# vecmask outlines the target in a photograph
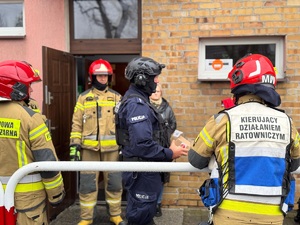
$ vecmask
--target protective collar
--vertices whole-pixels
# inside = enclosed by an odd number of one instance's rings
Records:
[[[276,107],[280,105],[281,104],[281,100],[280,95],[276,92],[274,88],[269,87],[262,84],[244,84],[246,85],[242,85],[235,87],[237,88],[232,89],[231,93],[232,93],[236,96],[237,100],[242,95],[251,93],[263,99],[266,104],[272,107]]]

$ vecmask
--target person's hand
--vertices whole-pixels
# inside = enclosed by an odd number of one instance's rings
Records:
[[[74,145],[70,147],[70,160],[73,161],[80,161],[81,159],[80,154],[81,146],[79,145]]]
[[[188,149],[184,147],[180,146],[178,146],[175,144],[175,140],[173,140],[170,147],[169,148],[173,151],[173,155],[172,159],[175,159],[180,157],[181,156],[186,156],[188,153]]]

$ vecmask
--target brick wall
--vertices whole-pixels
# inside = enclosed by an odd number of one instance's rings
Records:
[[[277,89],[282,98],[281,107],[293,118],[297,128],[300,128],[300,90],[299,86],[300,70],[300,0],[271,0],[267,1],[261,0],[142,0],[142,55],[154,58],[159,62],[167,65],[160,77],[160,82],[164,89],[164,97],[169,101],[175,112],[179,130],[184,131],[184,136],[191,140],[196,137],[209,117],[221,109],[220,101],[230,95],[229,82],[197,82],[198,66],[198,38],[279,35],[286,35],[285,47],[286,55],[286,80],[278,84]],[[171,181],[165,188],[163,203],[164,207],[182,207],[203,206],[195,191],[208,175],[203,173],[172,173]],[[296,202],[300,194],[300,176],[297,175],[297,185]],[[187,161],[186,156],[176,161]]]

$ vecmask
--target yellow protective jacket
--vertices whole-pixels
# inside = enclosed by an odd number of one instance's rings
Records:
[[[9,179],[16,170],[32,162],[47,161],[58,161],[52,141],[51,136],[45,123],[40,113],[37,113],[30,109],[24,102],[7,101],[5,102],[0,102],[0,179],[4,189]],[[62,177],[60,172],[56,171],[45,172],[39,172],[30,174],[22,178],[15,190],[15,207],[17,211],[25,212],[34,210],[38,206],[45,203],[47,197],[50,203],[56,204],[63,200],[64,194],[64,186]]]
[[[256,197],[255,195],[234,195],[228,194],[217,209],[213,219],[215,225],[224,224],[248,224],[251,219],[254,224],[282,224],[283,218],[283,214],[281,211],[279,202],[275,203],[271,202],[275,199],[273,196],[267,197],[263,196]],[[227,163],[229,155],[229,136],[230,132],[228,131],[230,119],[226,114],[222,112],[211,117],[199,134],[194,143],[192,148],[189,152],[188,158],[190,163],[194,166],[200,169],[206,167],[208,162],[212,155],[216,155],[216,160],[220,166],[222,164],[222,172],[225,174],[223,178],[223,182],[225,185],[228,178],[228,167]],[[299,165],[300,154],[299,135],[295,126],[290,119],[291,127],[291,139],[287,137],[290,142],[290,152],[291,158],[295,165]],[[241,104],[253,101],[263,103],[263,102],[259,97],[252,95],[247,95],[240,98],[238,104]],[[297,169],[297,166],[294,166],[293,170]],[[269,144],[270,147],[276,142]],[[257,147],[252,144],[251,147]],[[241,200],[242,196],[245,199]],[[247,174],[248,170],[244,172]],[[265,171],[261,171],[263,174]],[[236,199],[232,198],[236,196]],[[256,199],[256,202],[252,202]]]
[[[115,131],[115,119],[114,110],[116,103],[120,101],[121,95],[113,90],[107,87],[104,91],[100,91],[94,88],[89,89],[81,94],[79,96],[74,110],[72,124],[72,129],[70,137],[70,146],[77,145],[81,145],[82,148],[96,151],[107,152],[114,151],[118,150],[118,146],[116,142]]]

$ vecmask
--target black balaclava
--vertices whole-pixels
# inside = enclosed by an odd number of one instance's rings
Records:
[[[108,83],[104,84],[101,83],[97,80],[95,75],[93,75],[92,78],[92,86],[96,88],[97,90],[104,91],[108,85]]]
[[[154,94],[156,91],[157,84],[154,82],[155,76],[147,76],[147,80],[145,85],[139,85],[135,84],[136,86],[149,96],[151,96],[153,92]],[[132,80],[132,83],[134,83],[134,80]]]

